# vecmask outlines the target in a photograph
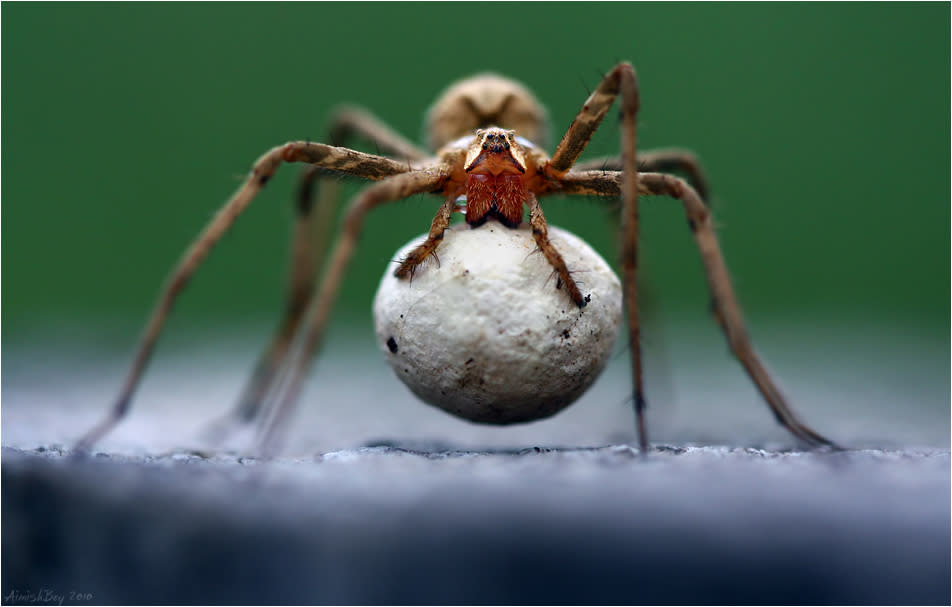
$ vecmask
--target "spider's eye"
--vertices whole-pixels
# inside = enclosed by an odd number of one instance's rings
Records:
[[[481,147],[485,150],[486,149],[489,147],[488,144],[489,143],[484,142]]]
[[[509,150],[510,149],[510,145],[508,141],[505,141],[503,145],[505,150]]]

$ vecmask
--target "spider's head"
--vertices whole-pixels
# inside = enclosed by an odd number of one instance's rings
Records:
[[[495,126],[514,131],[542,148],[546,148],[548,127],[546,110],[528,89],[516,81],[489,73],[474,76],[458,82],[448,88],[437,100],[427,113],[425,125],[428,145],[435,150],[475,130]]]
[[[477,130],[476,135],[468,149],[463,169],[468,173],[497,175],[507,173],[526,173],[526,161],[523,148],[512,130],[507,130],[496,127]]]

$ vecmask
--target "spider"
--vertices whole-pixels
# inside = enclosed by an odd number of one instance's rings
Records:
[[[548,119],[545,110],[525,86],[494,74],[475,75],[448,88],[429,110],[426,121],[428,143],[436,156],[426,153],[364,110],[345,108],[331,121],[329,144],[295,141],[273,148],[256,161],[248,177],[187,250],[164,287],[144,331],[127,378],[106,417],[79,441],[78,449],[86,450],[123,419],[174,301],[214,245],[284,163],[309,163],[300,183],[292,247],[291,278],[285,314],[268,348],[263,352],[233,414],[240,420],[262,419],[262,443],[267,444],[296,402],[306,372],[318,349],[334,300],[356,246],[366,214],[380,205],[419,194],[435,194],[443,199],[425,240],[400,262],[394,275],[408,280],[437,249],[454,211],[465,211],[465,220],[473,229],[492,218],[508,228],[520,225],[526,206],[535,243],[557,275],[556,288],[562,288],[572,303],[582,309],[587,302],[558,250],[551,244],[539,198],[550,194],[582,195],[621,200],[621,269],[638,441],[642,454],[648,450],[639,330],[638,289],[638,196],[667,196],[681,201],[705,269],[715,318],[733,351],[780,424],[809,446],[836,446],[798,419],[751,346],[705,201],[708,185],[694,154],[683,150],[665,150],[636,154],[636,116],[639,109],[639,89],[633,65],[624,61],[607,73],[585,102],[550,157],[543,150]],[[322,200],[334,197],[335,180],[321,177],[342,174],[375,181],[351,201],[317,290],[315,251],[318,243],[312,231]],[[617,97],[620,101],[621,152],[619,157],[576,162]],[[360,136],[393,158],[342,147],[351,136]],[[311,192],[316,182],[322,184],[316,205]],[[301,343],[295,357],[291,355],[293,343]]]

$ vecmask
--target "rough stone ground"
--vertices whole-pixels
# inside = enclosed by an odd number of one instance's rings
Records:
[[[877,363],[823,352],[838,365],[797,365],[804,352],[791,351],[789,361],[773,359],[805,419],[852,448],[842,453],[800,452],[771,419],[732,361],[709,365],[710,353],[697,350],[669,374],[678,403],[652,409],[655,450],[645,459],[634,451],[623,366],[612,369],[581,402],[549,421],[507,429],[472,426],[415,402],[378,361],[369,370],[343,355],[320,366],[283,456],[270,462],[255,458],[242,438],[211,448],[198,431],[233,401],[248,363],[220,359],[230,345],[218,343],[196,354],[161,358],[143,386],[132,417],[90,457],[71,457],[67,447],[99,414],[118,384],[124,366],[90,356],[68,365],[22,354],[3,368],[2,603],[101,603],[440,603],[783,603],[946,604],[950,602],[950,482],[948,375],[915,361]]]

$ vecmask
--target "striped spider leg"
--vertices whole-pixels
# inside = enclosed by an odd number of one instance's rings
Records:
[[[214,434],[219,435],[234,423],[246,423],[254,421],[263,410],[268,393],[288,358],[292,344],[313,295],[326,252],[333,220],[340,196],[340,174],[331,172],[318,165],[309,165],[302,170],[299,177],[295,199],[295,215],[293,220],[289,279],[284,312],[269,344],[260,355],[235,407],[226,418],[213,426]],[[368,111],[361,108],[346,106],[334,110],[329,122],[327,140],[335,147],[347,147],[354,138],[364,140],[381,152],[403,162],[418,164],[427,159],[427,154]]]
[[[718,324],[722,327],[730,347],[761,393],[779,423],[799,439],[810,445],[837,448],[835,444],[800,421],[758,357],[749,340],[743,319],[715,233],[709,209],[697,191],[708,192],[703,172],[692,154],[681,151],[666,151],[644,156],[643,167],[684,171],[695,187],[684,180],[670,175],[652,172],[640,173],[636,156],[636,115],[639,103],[639,91],[633,69],[627,64],[621,64],[612,71],[589,98],[563,138],[553,157],[552,168],[559,172],[555,178],[562,193],[617,197],[622,199],[621,256],[625,310],[628,323],[635,406],[640,446],[644,453],[648,445],[644,414],[645,402],[643,389],[636,280],[638,255],[638,195],[668,196],[681,201],[699,249],[712,297],[712,307]],[[569,170],[619,93],[621,97],[621,116],[622,146],[620,158],[588,162],[583,168],[601,165],[616,170]]]
[[[419,193],[438,189],[444,178],[438,167],[427,166],[413,167],[404,162],[335,146],[306,142],[292,142],[272,149],[257,160],[242,186],[223,206],[187,250],[162,289],[157,303],[147,323],[129,371],[116,400],[104,419],[84,435],[76,445],[77,451],[86,451],[119,423],[129,410],[134,392],[140,381],[173,304],[209,252],[266,184],[283,163],[307,163],[329,171],[334,171],[379,182],[366,190],[354,201],[349,217],[351,223],[359,222],[364,212],[373,206]]]

